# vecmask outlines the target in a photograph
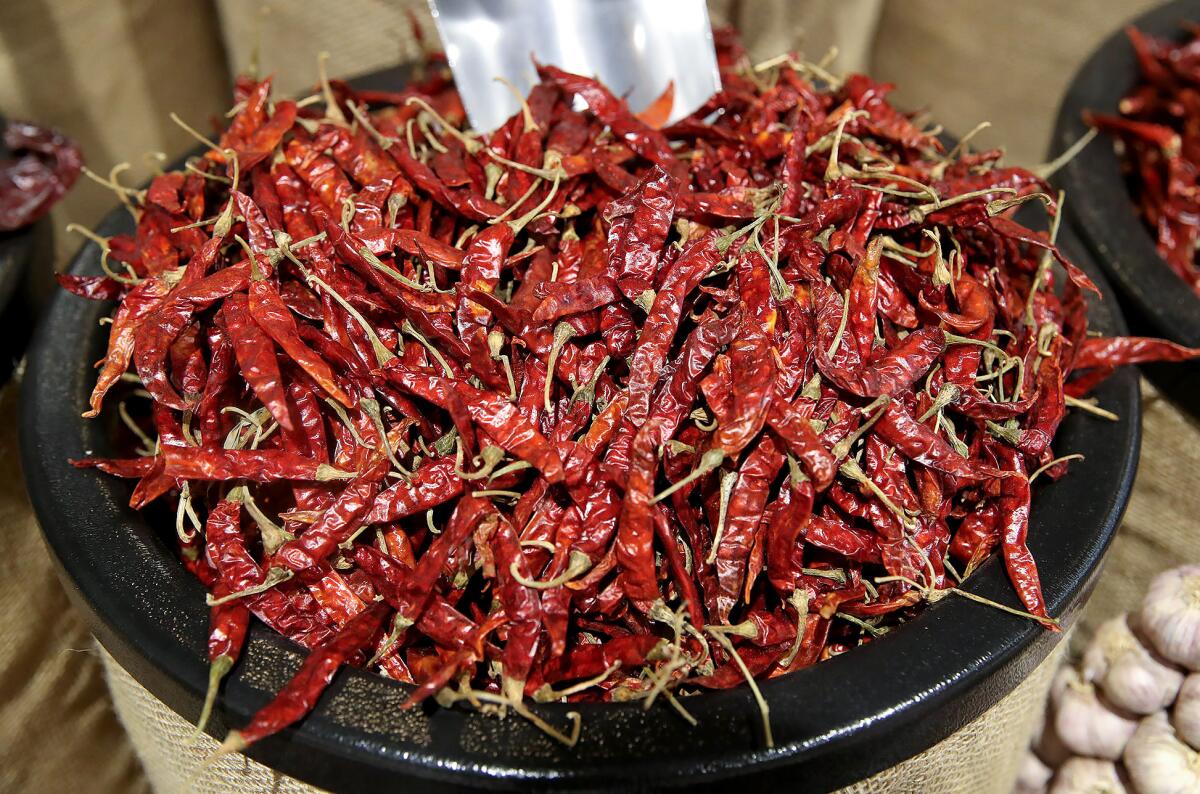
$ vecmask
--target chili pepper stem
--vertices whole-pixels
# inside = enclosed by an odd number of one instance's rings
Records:
[[[416,329],[409,320],[405,319],[401,325],[401,330],[418,341],[424,347],[429,351],[431,356],[438,362],[447,377],[454,377],[454,372],[439,350],[434,346],[419,332]]]
[[[621,668],[621,661],[617,660],[603,671],[597,675],[561,690],[554,690],[550,684],[543,684],[532,696],[536,702],[543,703],[558,701],[577,693],[582,692],[605,681],[610,675]]]
[[[208,685],[200,716],[195,729],[189,742],[194,743],[203,732],[212,712],[218,692],[220,683],[223,678],[231,669],[233,665],[233,658],[227,655],[222,655],[215,658],[210,665]]]
[[[321,89],[321,93],[325,103],[326,118],[335,123],[344,126],[348,123],[345,116],[334,97],[328,77],[328,63],[331,56],[329,52],[323,51],[318,54],[317,60],[319,80]]]
[[[550,203],[556,195],[560,185],[560,175],[556,173],[553,180],[551,187],[546,196],[541,202],[524,216],[516,220],[506,221],[512,229],[514,234],[520,233],[528,223],[532,222]]]
[[[1073,397],[1065,394],[1064,398],[1067,406],[1081,410],[1112,422],[1119,422],[1120,416],[1114,413],[1101,408],[1093,401]]]
[[[213,598],[211,594],[206,596],[206,602],[209,607],[216,606],[249,596],[264,592],[292,578],[295,573],[289,569],[272,567],[268,570],[263,582],[249,588],[228,594],[218,598]]]
[[[729,638],[722,631],[713,631],[711,627],[706,627],[706,631],[713,637],[732,658],[745,678],[751,690],[760,711],[766,745],[768,749],[773,749],[775,745],[770,722],[769,707],[758,686],[756,681]]]
[[[718,448],[712,448],[704,453],[697,468],[683,478],[657,494],[651,499],[650,504],[655,504],[668,497],[675,492],[719,467],[725,458],[725,451]]]
[[[551,395],[554,382],[554,369],[563,347],[575,334],[575,330],[571,325],[565,322],[561,322],[555,326],[553,334],[552,345],[548,356],[544,390],[544,408],[548,413],[554,409],[551,400]]]
[[[832,358],[836,353],[844,336],[848,321],[850,300],[849,302],[849,289],[843,293],[843,308],[840,322],[833,338],[825,354],[827,358]]]
[[[503,222],[521,206],[540,186],[540,180],[534,180],[526,191],[511,204],[500,214],[488,220],[488,223],[493,225]]]
[[[521,171],[536,177],[550,181],[556,178],[566,178],[566,173],[560,168],[540,168],[515,161],[501,155],[490,147],[486,147],[484,151],[487,155],[498,163],[513,169]]]
[[[711,565],[715,563],[720,544],[724,534],[729,502],[732,492],[738,480],[738,474],[734,471],[722,472],[719,488],[719,508],[717,526],[713,537],[712,546],[708,555],[705,560],[706,564]]]
[[[882,416],[890,403],[891,399],[889,395],[882,395],[861,410],[864,414],[874,411],[861,425],[834,444],[830,451],[835,461],[839,461],[848,455],[852,446],[869,431]]]
[[[107,276],[122,284],[135,285],[141,283],[141,279],[128,263],[122,263],[129,275],[123,276],[114,272],[109,265],[109,260],[111,251],[109,239],[102,237],[86,227],[75,223],[69,223],[64,229],[69,233],[74,232],[80,234],[98,246],[101,251],[101,266]]]
[[[1033,472],[1029,477],[1030,484],[1040,475],[1049,469],[1062,463],[1077,460],[1084,460],[1085,456],[1078,453],[1061,456],[1054,459],[1043,465]]]
[[[803,643],[808,614],[810,597],[807,590],[796,589],[789,595],[787,601],[797,610],[797,624],[796,637],[787,655],[780,661],[779,666],[785,670],[790,668]]]
[[[457,139],[470,154],[477,154],[484,146],[479,140],[470,137],[451,124],[443,117],[427,102],[422,98],[413,96],[406,99],[405,105],[417,105],[432,116],[442,127],[445,132]]]
[[[918,418],[918,422],[924,423],[933,415],[938,413],[948,406],[958,401],[961,396],[961,389],[953,383],[945,382],[939,390],[938,394],[928,409]]]
[[[1028,612],[1005,605],[970,592],[955,587],[940,589],[921,585],[907,577],[896,575],[875,578],[876,584],[898,581],[904,582],[920,592],[922,598],[932,604],[952,594],[958,595],[967,599],[1019,617],[1029,619],[1055,630],[1059,630],[1061,626],[1060,622],[1055,618],[1038,616]]]
[[[517,560],[509,564],[510,575],[523,586],[541,590],[550,589],[564,585],[590,570],[592,563],[587,554],[573,549],[569,555],[569,561],[567,569],[560,575],[549,580],[541,581],[529,579],[520,573]]]
[[[364,246],[357,251],[371,266],[405,286],[416,291],[426,293],[431,291],[427,285],[416,282],[409,279],[394,269],[384,264],[368,247]]]
[[[456,465],[455,474],[462,480],[476,480],[489,478],[496,466],[504,459],[506,453],[502,448],[492,445],[487,445],[480,450],[480,454],[473,458],[472,463],[479,468],[473,472],[468,472]],[[461,457],[461,443],[458,448]]]
[[[1035,299],[1045,282],[1052,262],[1052,253],[1047,249],[1042,255],[1036,272],[1030,285],[1025,307],[1025,322],[1027,326],[1032,328],[1036,322],[1034,316],[1034,305]],[[1063,205],[1066,199],[1065,192],[1061,191],[1058,194],[1058,210],[1052,218],[1049,239],[1053,244],[1057,239],[1063,213]]]
[[[880,637],[885,635],[888,631],[887,627],[881,628],[857,617],[843,612],[839,611],[834,613],[834,617],[840,618],[857,626],[867,632],[873,637]]]
[[[1064,166],[1072,160],[1099,134],[1097,129],[1092,127],[1057,157],[1050,161],[1041,165],[1035,166],[1030,169],[1035,175],[1044,180],[1048,179]]]

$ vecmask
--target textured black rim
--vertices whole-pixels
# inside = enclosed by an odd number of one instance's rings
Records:
[[[1110,138],[1102,135],[1062,169],[1056,180],[1067,192],[1066,213],[1083,242],[1105,270],[1139,318],[1144,320],[1153,332],[1190,346],[1200,346],[1200,300],[1157,254],[1153,236],[1137,214],[1120,171],[1120,165]],[[1083,110],[1116,114],[1118,103],[1136,83],[1137,69],[1132,47],[1122,27],[1105,41],[1076,74],[1062,102],[1052,144],[1054,154],[1063,151],[1088,131],[1082,118]],[[1200,20],[1200,3],[1195,0],[1175,0],[1133,20],[1129,24],[1158,37],[1180,38],[1182,20]]]
[[[582,741],[572,750],[560,747],[518,719],[499,721],[455,708],[399,713],[407,688],[360,669],[340,673],[312,715],[300,724],[251,748],[249,755],[287,774],[336,791],[358,791],[401,783],[416,790],[452,785],[498,789],[549,787],[636,789],[711,785],[734,776],[813,790],[834,788],[873,774],[925,749],[969,722],[1019,684],[1061,638],[1023,619],[949,597],[885,638],[825,663],[760,685],[770,705],[777,748],[763,749],[757,711],[746,687],[688,699],[700,727],[690,727],[665,708],[646,712],[637,704],[584,704]],[[186,719],[195,719],[208,675],[203,653],[207,615],[201,586],[184,571],[160,533],[127,507],[129,484],[68,466],[66,459],[107,452],[106,425],[80,420],[105,338],[96,322],[109,308],[65,293],[56,295],[34,341],[22,401],[22,459],[31,498],[65,586],[103,644],[138,681]],[[1140,407],[1135,374],[1123,371],[1096,391],[1102,403],[1123,417],[1115,425],[1073,414],[1063,426],[1055,449],[1086,454],[1063,481],[1038,485],[1029,543],[1041,565],[1049,609],[1069,625],[1090,588],[1129,496],[1140,442]],[[242,723],[283,684],[302,659],[298,647],[256,623],[241,662],[225,688],[210,730],[217,736]],[[1017,604],[999,559],[993,558],[970,580],[967,589],[1004,603]],[[1114,334],[1124,328],[1113,307],[1098,301],[1091,318],[1095,327]],[[71,272],[98,273],[98,248],[89,243],[75,256]],[[98,231],[111,235],[130,228],[126,213],[111,214]],[[556,704],[536,708],[550,722],[565,722],[566,707]],[[394,87],[394,74],[374,78]]]

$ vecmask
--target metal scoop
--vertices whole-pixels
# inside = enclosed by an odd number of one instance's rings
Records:
[[[531,57],[571,72],[596,77],[616,94],[625,97],[634,113],[641,110],[662,94],[673,80],[674,100],[668,123],[684,118],[702,105],[721,86],[705,0],[430,0],[432,11],[472,127],[481,132],[492,131],[520,109],[518,99],[497,77],[510,81],[523,96],[538,81]]]

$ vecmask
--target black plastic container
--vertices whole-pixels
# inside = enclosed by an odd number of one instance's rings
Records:
[[[583,713],[582,738],[573,750],[558,745],[519,719],[496,720],[462,708],[398,711],[407,687],[360,669],[343,670],[308,719],[250,748],[249,755],[287,774],[335,791],[414,791],[450,787],[524,790],[529,788],[638,790],[659,787],[726,788],[730,780],[809,791],[832,789],[865,778],[935,744],[984,712],[1024,680],[1062,637],[1026,620],[958,598],[947,597],[904,626],[871,644],[792,675],[762,682],[777,745],[766,750],[757,709],[747,687],[693,696],[686,703],[700,724],[692,728],[664,706],[645,712],[639,703],[534,706],[552,724],[565,724],[568,709]],[[34,342],[23,397],[22,458],[30,494],[63,582],[100,641],[138,681],[189,721],[197,716],[207,679],[204,651],[207,619],[203,588],[184,571],[171,549],[169,522],[157,526],[127,507],[130,484],[70,466],[66,460],[110,450],[107,424],[80,420],[106,336],[96,322],[109,308],[63,293],[55,297]],[[1123,417],[1117,424],[1073,414],[1064,422],[1055,448],[1086,455],[1062,481],[1037,483],[1029,545],[1039,561],[1050,611],[1069,626],[1093,583],[1131,491],[1140,440],[1140,406],[1135,372],[1120,372],[1096,391],[1103,405]],[[224,688],[210,729],[217,737],[247,721],[294,673],[303,652],[288,640],[255,623],[242,659]],[[965,589],[1016,606],[1001,559],[993,557],[969,580]],[[1095,302],[1093,325],[1109,334],[1124,330],[1111,302]],[[72,262],[72,272],[97,273],[99,251],[88,243]],[[129,215],[117,210],[98,231],[107,235],[129,230]],[[374,83],[395,86],[395,75],[382,74]]]
[[[1193,292],[1158,255],[1153,234],[1137,214],[1110,137],[1102,134],[1061,170],[1053,181],[1066,191],[1066,218],[1086,248],[1113,283],[1133,333],[1160,336],[1193,347],[1200,347],[1200,296]],[[1065,150],[1088,131],[1082,115],[1085,110],[1116,115],[1119,102],[1137,83],[1138,73],[1132,46],[1123,29],[1115,32],[1091,55],[1074,78],[1062,102],[1051,145],[1052,157]],[[1180,365],[1153,365],[1143,368],[1154,384],[1191,412],[1200,416],[1200,363],[1192,362]],[[1176,0],[1132,20],[1129,24],[1157,37],[1181,39],[1184,35],[1181,21],[1200,21],[1200,1]]]

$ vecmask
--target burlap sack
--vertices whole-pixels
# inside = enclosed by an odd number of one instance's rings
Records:
[[[1029,735],[1042,716],[1045,695],[1066,643],[1062,643],[1009,695],[959,731],[928,750],[869,779],[840,790],[837,794],[895,794],[906,792],[929,794],[1009,794]],[[191,742],[194,727],[182,719],[138,683],[103,649],[99,650],[116,710],[134,745],[154,790],[162,794],[200,790],[209,794],[315,794],[321,790],[277,772],[242,755],[225,756],[208,766],[202,766],[217,748],[217,742],[206,735]]]
[[[1063,0],[1058,3],[918,0],[885,4],[878,0],[711,0],[714,21],[739,24],[756,59],[795,47],[817,56],[836,43],[840,48],[839,69],[863,69],[900,85],[898,100],[911,107],[932,107],[949,130],[965,131],[984,118],[996,123],[989,141],[1006,143],[1015,162],[1029,164],[1042,158],[1059,96],[1076,65],[1101,38],[1156,0]],[[215,5],[181,0],[124,0],[113,4],[78,0],[11,0],[0,3],[0,111],[57,125],[80,140],[91,165],[103,172],[124,159],[135,163],[130,183],[148,173],[142,152],[180,153],[190,144],[186,135],[168,121],[171,109],[200,126],[228,105],[227,75],[247,64],[260,3],[249,0],[219,0]],[[150,787],[116,718],[87,634],[59,588],[16,473],[15,397],[11,388],[0,393],[0,718],[0,791],[56,791],[139,792]],[[1181,562],[1200,560],[1200,533],[1193,528],[1200,513],[1200,434],[1192,421],[1152,398],[1147,404],[1141,471],[1127,518],[1077,636],[1136,601],[1152,574]],[[262,25],[261,70],[275,73],[283,90],[301,91],[316,79],[315,53],[332,51],[332,74],[356,74],[416,53],[402,9],[404,1],[424,12],[421,0],[343,0],[336,2],[274,0]],[[946,770],[937,783],[909,777],[919,791],[1006,777],[1020,741],[992,738],[992,753]],[[56,228],[70,220],[91,225],[116,202],[105,189],[83,182],[56,213]],[[1033,709],[1044,684],[994,708]],[[172,756],[139,739],[149,765],[169,763]],[[991,712],[948,742],[967,742]],[[76,243],[59,234],[60,265]],[[900,782],[867,790],[906,790]]]

